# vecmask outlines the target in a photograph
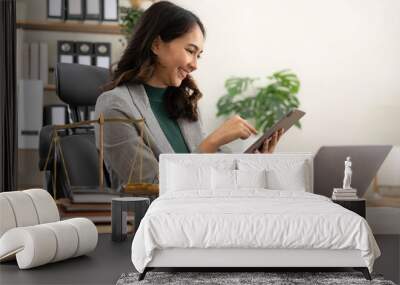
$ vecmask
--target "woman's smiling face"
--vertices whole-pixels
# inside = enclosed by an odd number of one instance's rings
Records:
[[[153,76],[147,83],[148,84],[157,87],[165,87],[172,86],[179,87],[183,79],[190,73],[197,69],[197,62],[203,50],[204,41],[204,37],[200,27],[196,24],[191,30],[182,36],[169,42],[163,42],[159,36],[153,43],[152,50],[157,56],[158,60]]]

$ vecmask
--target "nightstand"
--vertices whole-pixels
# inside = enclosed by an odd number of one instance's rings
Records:
[[[118,198],[112,198],[112,241],[123,241],[127,239],[128,229],[127,223],[128,215],[128,211],[133,211],[134,215],[135,222],[135,226],[134,231],[136,231],[150,204],[150,199],[143,197],[122,197]]]
[[[334,200],[332,199],[333,202],[338,204],[347,209],[352,211],[356,213],[364,218],[366,218],[366,201],[365,199],[349,200]]]

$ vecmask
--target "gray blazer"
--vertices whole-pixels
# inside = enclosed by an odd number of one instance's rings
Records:
[[[141,176],[141,182],[158,183],[158,161],[160,153],[174,153],[174,151],[162,130],[151,108],[148,97],[142,84],[134,84],[128,83],[106,92],[100,95],[95,106],[95,115],[96,119],[102,112],[105,118],[115,117],[122,118],[144,118],[145,122],[144,137],[149,140],[143,142],[139,137],[139,127],[126,123],[106,123],[104,129],[104,159],[107,170],[111,177],[111,186],[115,189],[119,189],[121,185],[127,182],[132,168],[131,182],[138,182]],[[177,121],[190,152],[199,152],[198,147],[201,142],[205,137],[202,128],[200,116],[198,122],[193,122],[183,119],[178,119]],[[96,140],[96,144],[99,148],[99,130],[98,125],[95,126]]]

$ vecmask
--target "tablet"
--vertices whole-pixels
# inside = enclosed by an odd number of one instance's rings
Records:
[[[265,140],[266,139],[270,137],[277,131],[282,128],[284,129],[284,133],[288,131],[288,130],[306,114],[302,111],[297,109],[293,109],[283,117],[272,127],[265,132],[263,136],[262,136],[257,140],[249,147],[243,152],[246,153],[254,153],[254,151],[260,148]]]

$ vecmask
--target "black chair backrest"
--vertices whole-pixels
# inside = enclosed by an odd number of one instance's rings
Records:
[[[99,165],[98,160],[99,158],[95,143],[95,139],[93,134],[74,134],[66,136],[60,138],[60,143],[63,154],[65,165],[71,186],[89,186],[91,187],[99,185]],[[62,163],[62,159],[59,155],[58,160]],[[60,170],[64,172],[64,169]]]
[[[98,96],[102,93],[101,86],[108,82],[110,76],[110,72],[108,69],[95,66],[91,66],[75,64],[57,63],[55,74],[57,94],[62,101],[68,104],[71,112],[71,118],[73,122],[76,122],[90,119],[90,109],[93,109],[96,103]]]
[[[43,126],[40,133],[39,148],[39,169],[42,171],[50,171],[51,175],[46,178],[47,189],[51,194],[53,191],[53,180],[55,175],[57,176],[56,183],[57,198],[66,197],[70,197],[71,187],[86,187],[97,188],[99,185],[99,154],[96,148],[94,132],[88,132],[71,134],[59,133],[59,146],[61,147],[62,157],[58,146],[56,149],[57,155],[56,172],[54,168],[54,144],[50,153],[49,152],[53,133],[54,125]],[[104,186],[109,187],[111,183],[107,170],[103,164],[104,182]],[[45,166],[47,159],[48,161],[46,168]]]

